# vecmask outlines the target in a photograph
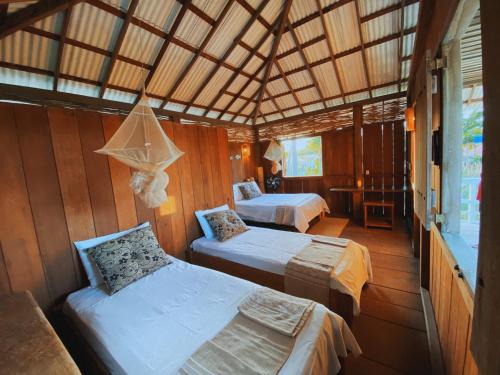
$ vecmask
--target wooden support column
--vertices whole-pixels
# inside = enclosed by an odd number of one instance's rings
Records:
[[[422,288],[429,290],[430,280],[430,231],[426,229],[425,225],[420,225],[420,271],[420,284]]]
[[[354,166],[354,185],[356,188],[359,180],[363,184],[362,145],[362,140],[361,131],[363,123],[363,105],[355,105],[353,108],[353,115],[354,131],[353,144]],[[363,218],[362,202],[363,194],[361,193],[352,193],[352,197],[353,217],[356,222],[361,223]]]
[[[472,351],[481,374],[500,374],[500,358],[499,354],[500,338],[500,316],[498,309],[500,302],[500,258],[498,241],[500,224],[500,200],[497,195],[500,190],[500,175],[499,171],[500,161],[500,107],[497,102],[500,95],[500,66],[498,62],[500,58],[500,23],[497,18],[500,13],[500,2],[496,0],[480,0],[483,63],[484,113],[483,147],[482,192],[480,226],[480,235],[478,267],[474,306],[472,336]]]

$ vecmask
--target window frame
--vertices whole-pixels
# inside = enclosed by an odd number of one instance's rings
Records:
[[[281,142],[283,150],[283,158],[282,162],[283,166],[282,174],[282,178],[287,179],[320,179],[324,177],[324,166],[323,161],[324,157],[323,144],[323,138],[321,134],[317,135],[298,137],[296,138],[286,139]],[[284,154],[285,153],[284,148],[284,142],[289,141],[305,139],[311,139],[313,138],[319,138],[320,142],[320,152],[321,174],[317,175],[301,176],[289,176],[285,175],[286,167],[285,159]]]

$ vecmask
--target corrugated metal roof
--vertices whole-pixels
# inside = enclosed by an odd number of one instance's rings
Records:
[[[154,34],[150,33],[143,29],[132,24],[129,24],[128,28],[119,53],[124,56],[149,65],[153,64],[156,57],[164,41],[163,39]]]
[[[366,49],[367,63],[371,84],[375,86],[386,83],[396,81],[398,78],[398,69],[393,68],[398,66],[398,52],[399,44],[397,39]]]
[[[117,90],[111,89],[106,89],[106,91],[103,96],[104,99],[122,102],[129,103],[134,103],[137,97],[137,95]],[[158,101],[150,99],[150,104],[154,107],[159,107]],[[99,91],[98,87],[96,92],[97,92],[95,96],[96,96]]]
[[[334,52],[337,53],[352,49],[360,44],[358,28],[358,23],[356,13],[356,9],[354,3],[350,3],[325,14],[326,25],[327,29],[326,33],[331,42]]]
[[[313,72],[317,78],[318,83],[321,91],[325,97],[331,97],[340,94],[340,90],[333,65],[331,62],[328,62],[312,68]]]
[[[359,90],[365,88],[367,88],[367,84],[366,80],[361,51],[341,58],[337,60],[337,64],[339,69],[339,73],[343,88],[344,88],[345,92],[351,92]]]
[[[280,68],[288,74],[289,86],[282,78],[276,65],[271,66],[270,79],[264,91],[262,106],[274,106],[267,93],[278,96],[275,100],[288,116],[298,111],[296,99],[289,91],[309,87],[295,93],[302,105],[309,103],[307,108],[323,108],[322,103],[310,103],[320,100],[320,92],[326,98],[336,98],[328,101],[327,106],[342,104],[341,92],[325,35],[315,0],[301,1],[295,0],[292,5],[288,18],[292,24],[307,17],[307,22],[301,22],[294,29],[300,44],[309,43],[301,47],[320,87],[312,87],[315,83],[292,37],[292,33],[287,31],[282,36],[276,54],[285,54],[279,61]],[[84,2],[73,6],[67,37],[81,43],[80,48],[68,43],[64,48],[60,69],[65,79],[59,79],[59,90],[91,96],[97,96],[128,7],[131,0],[102,0],[107,4],[118,9],[123,13],[108,12]],[[267,31],[265,24],[274,24],[283,9],[284,0],[264,1],[265,7],[261,14],[265,21],[255,20],[242,38],[244,44],[237,45],[226,61],[219,63],[214,75],[202,89],[189,113],[203,113],[236,69],[243,69],[244,74],[238,75],[226,90],[233,95],[223,94],[214,107],[221,111],[246,84],[241,97],[236,98],[230,108],[231,113],[241,111],[244,117],[253,113],[254,103],[247,105],[245,98],[256,98],[266,70],[263,59],[269,56],[276,35],[270,34],[246,66],[240,66],[249,55],[248,47],[253,48]],[[105,90],[104,97],[119,101],[130,102],[135,100],[135,95],[126,91],[141,88],[140,64],[153,65],[164,42],[164,32],[169,32],[182,6],[182,0],[140,0],[133,17],[148,24],[147,28],[138,27],[135,21],[130,24],[107,84],[114,88]],[[58,35],[61,31],[65,10],[36,22],[28,32],[19,31],[0,40],[0,61],[5,65],[0,71],[0,81],[52,89],[54,71],[59,48]],[[149,94],[164,97],[178,79],[226,5],[228,0],[194,0],[181,21],[147,89]],[[335,53],[343,55],[335,60],[348,102],[366,97],[368,90],[362,58],[355,2],[353,1],[325,13],[326,35]],[[182,79],[168,105],[177,110],[190,100],[216,64],[215,60],[224,54],[253,14],[243,7],[239,1],[234,1],[229,11],[187,75]],[[376,86],[398,81],[399,37],[388,42],[366,49],[366,58],[371,85]],[[391,11],[361,24],[363,43],[371,42],[389,35],[400,35],[401,9]],[[371,15],[392,5],[399,4],[401,0],[358,0],[360,16]],[[404,36],[402,49],[401,78],[407,78],[415,40],[415,33]],[[470,77],[481,61],[473,44],[463,47],[470,52],[470,57],[464,64],[464,76]],[[415,27],[418,18],[419,4],[413,4],[405,7],[404,25],[406,29]],[[399,84],[370,90],[374,96],[397,92]],[[21,2],[8,5],[8,14],[27,5]],[[247,2],[254,10],[261,4],[261,0],[251,0]],[[321,8],[339,0],[320,0]],[[255,75],[260,67],[256,80],[249,81],[248,75]],[[77,82],[67,81],[71,76],[75,76]],[[238,116],[238,121],[248,122],[246,118]],[[223,118],[232,118],[234,114],[224,114]],[[151,27],[158,29],[154,34],[150,32]],[[163,100],[155,100],[155,105],[160,105]],[[6,69],[7,64],[18,70]]]
[[[462,37],[461,42],[462,72],[464,85],[478,84],[478,83],[482,82],[482,52],[481,31],[480,12],[478,11],[474,18]]]
[[[119,18],[87,3],[83,2],[74,6],[68,30],[67,37],[107,50],[111,50],[115,44],[120,29],[122,25],[123,21]]]
[[[102,76],[103,66],[108,63],[109,58],[99,54],[77,47],[70,45],[66,45],[63,51],[62,59],[60,68],[62,73],[95,81],[102,81]]]
[[[186,50],[171,43],[168,47],[166,52],[161,61],[155,74],[152,79],[147,91],[157,95],[166,95],[167,93],[174,84],[180,74],[191,60],[194,54]]]
[[[204,58],[200,57],[196,61],[189,72],[186,76],[182,82],[173,94],[172,98],[182,101],[189,101],[199,86],[206,78],[215,65],[213,62]]]

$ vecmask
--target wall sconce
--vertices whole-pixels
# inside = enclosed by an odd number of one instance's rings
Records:
[[[241,152],[243,157],[249,157],[251,154],[251,150],[249,145],[247,144],[243,144],[241,147]]]
[[[415,129],[415,115],[414,108],[412,107],[408,108],[407,108],[405,113],[406,119],[406,130],[409,131],[414,131]]]
[[[237,154],[236,155],[232,155],[228,158],[231,160],[239,160],[241,159],[241,155]]]

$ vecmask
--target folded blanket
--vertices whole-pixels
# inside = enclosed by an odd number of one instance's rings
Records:
[[[300,331],[307,320],[311,311],[315,306],[313,301],[295,297],[267,288],[261,288],[246,298],[238,307],[239,312],[247,318],[287,336],[295,337]]]
[[[345,252],[345,248],[335,246],[322,243],[312,242],[286,264],[285,272],[285,292],[295,296],[311,299],[328,307],[329,306],[330,284],[331,275],[334,268],[340,261]]]
[[[287,225],[292,226],[295,224],[295,207],[293,206],[277,206],[276,208],[275,219],[275,223],[283,225]]]
[[[239,306],[239,312],[227,326],[212,339],[204,343],[184,364],[179,373],[185,375],[242,374],[247,375],[267,374],[274,375],[278,373],[289,357],[295,342],[295,338],[309,317],[315,306],[314,302],[290,296],[265,288],[261,288],[247,297]]]

